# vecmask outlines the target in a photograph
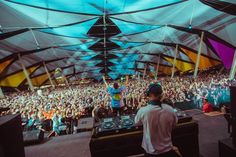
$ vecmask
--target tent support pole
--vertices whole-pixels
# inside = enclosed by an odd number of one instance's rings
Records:
[[[202,31],[200,41],[199,47],[198,51],[197,58],[196,62],[195,67],[193,78],[196,78],[198,73],[199,63],[200,63],[200,59],[202,48],[203,41],[204,35],[204,31]]]
[[[156,69],[155,80],[157,80],[158,73],[159,69],[160,59],[160,53],[158,56],[157,65]]]
[[[50,73],[49,73],[46,65],[44,61],[43,64],[43,65],[46,72],[51,85],[52,85],[53,88],[55,88],[55,85],[53,83]]]
[[[13,89],[17,92],[21,92],[22,91],[17,88],[15,88]]]
[[[173,78],[175,73],[176,57],[177,59],[178,49],[178,44],[176,44],[175,54],[174,59],[172,70],[171,78]]]
[[[136,59],[135,61],[135,65],[134,63],[135,69],[135,76],[139,75],[138,74],[137,65]]]
[[[4,94],[1,87],[0,88],[0,99],[3,99],[4,98]]]
[[[40,49],[39,44],[32,29],[30,29],[31,32],[37,46],[37,49]]]
[[[67,86],[70,87],[69,84],[67,77],[68,76],[63,75],[63,77],[65,81]]]
[[[107,31],[106,22],[106,6],[107,0],[104,0],[103,7],[103,38],[104,36],[103,41],[104,54],[105,66],[104,67],[105,75],[107,75],[107,54],[106,49],[107,51],[106,46],[106,29]]]
[[[62,76],[66,84],[69,88],[72,92],[71,86],[70,88],[69,82],[66,75],[63,74],[63,72],[62,72]]]
[[[229,80],[233,80],[235,76],[236,70],[236,51],[235,49],[234,57],[232,65],[230,72]]]
[[[143,74],[143,81],[145,79],[147,67],[147,64],[145,64],[145,68]]]
[[[27,70],[26,69],[21,57],[19,53],[18,56],[18,57],[23,70],[25,76],[27,80],[29,87],[31,91],[34,91],[34,87],[32,83]]]

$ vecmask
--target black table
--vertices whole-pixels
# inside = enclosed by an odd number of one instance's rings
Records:
[[[142,136],[143,132],[142,130],[138,130],[132,131],[125,133],[121,134],[117,134],[99,137],[93,137],[90,142],[90,146],[91,156],[94,157],[120,157],[124,156],[135,155],[144,153],[143,149],[141,148]],[[200,157],[199,153],[198,132],[198,125],[197,121],[192,120],[192,121],[184,123],[178,124],[174,130],[173,129],[172,138],[173,144],[178,147],[183,157]]]
[[[236,155],[236,145],[233,145],[233,143],[232,138],[226,138],[228,139],[219,140],[219,157],[235,157]]]

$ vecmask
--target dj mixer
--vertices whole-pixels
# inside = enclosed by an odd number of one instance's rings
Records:
[[[116,117],[106,118],[102,119],[100,124],[96,126],[93,130],[93,137],[98,137],[125,133],[133,131],[142,130],[142,126],[136,126],[135,123],[134,118],[135,120],[135,114],[131,114],[133,115],[118,116]],[[178,124],[188,122],[192,120],[192,117],[188,115],[183,111],[175,109],[176,114],[178,118]]]

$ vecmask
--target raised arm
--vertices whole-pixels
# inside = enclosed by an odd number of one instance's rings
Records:
[[[103,76],[103,81],[106,87],[107,89],[108,87],[108,85],[106,81],[105,76]]]
[[[125,84],[123,85],[128,86],[129,80],[129,76],[127,74]]]

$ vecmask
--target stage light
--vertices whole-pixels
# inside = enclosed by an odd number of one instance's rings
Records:
[[[0,26],[0,34],[4,33],[3,32],[3,29],[1,25]]]
[[[192,29],[192,26],[193,25],[189,24],[188,29]]]

